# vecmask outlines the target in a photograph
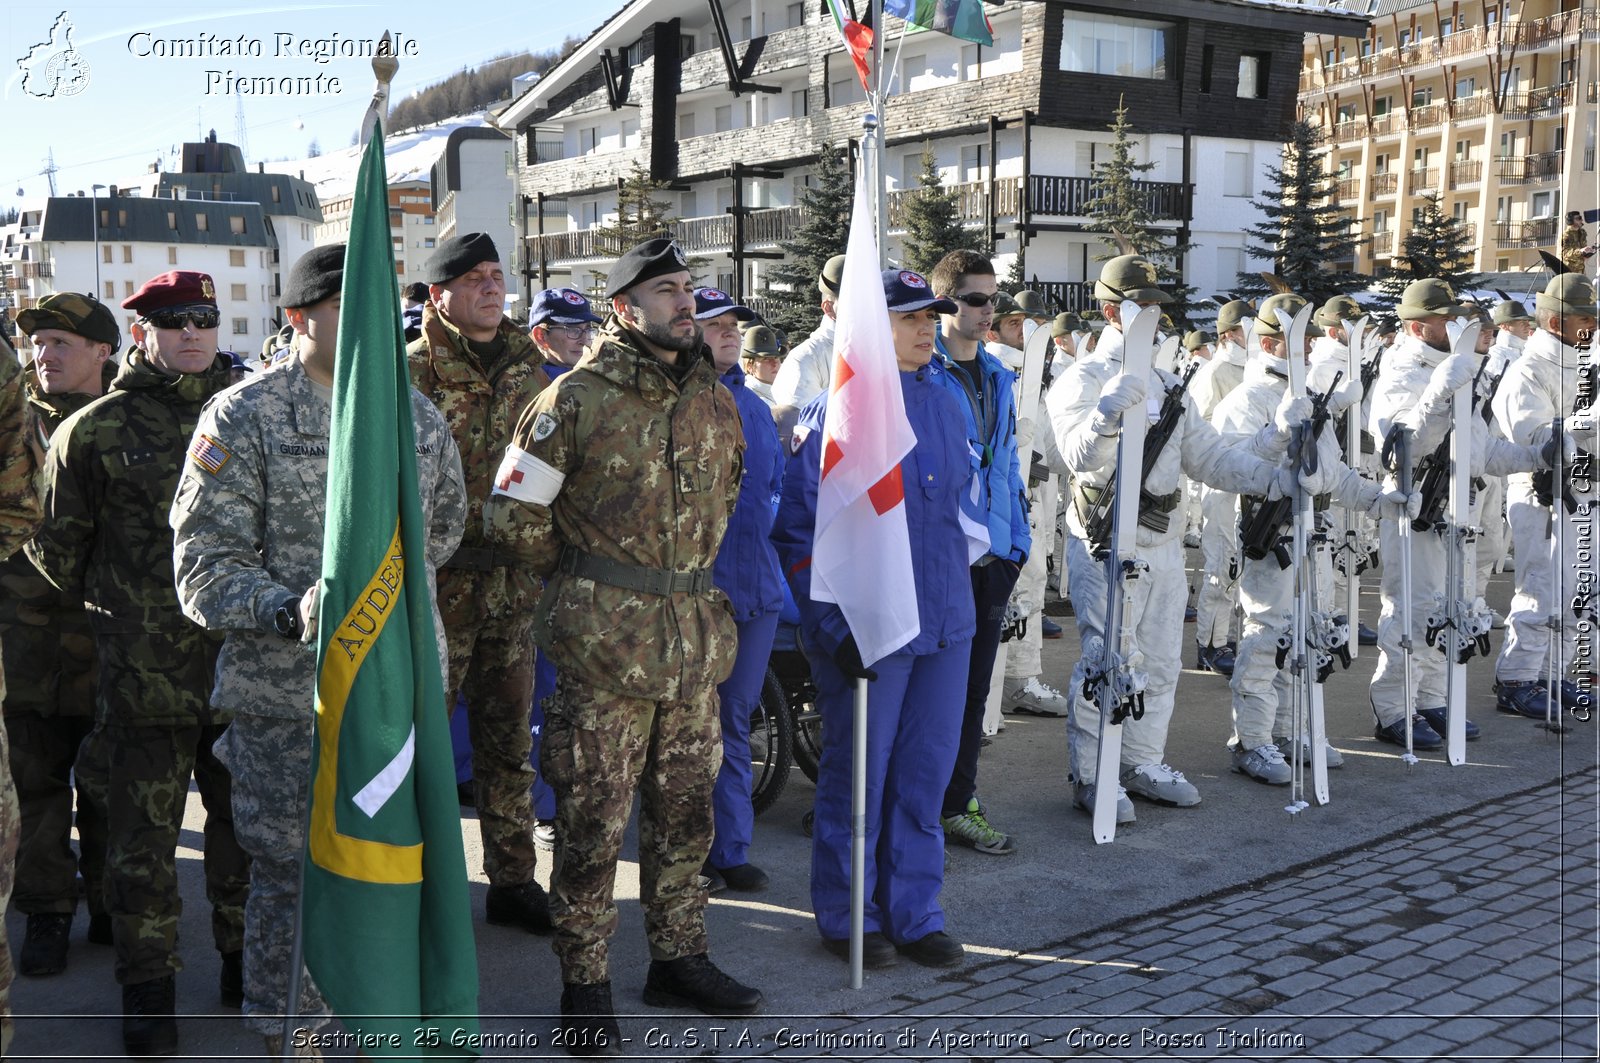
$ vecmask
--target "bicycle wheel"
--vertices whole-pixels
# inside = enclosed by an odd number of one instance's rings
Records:
[[[775,802],[786,784],[793,763],[794,745],[793,725],[781,686],[770,668],[765,677],[761,697],[751,710],[750,737],[752,780],[752,804],[754,812],[759,814]]]
[[[794,737],[794,761],[812,782],[816,782],[822,749],[822,719],[815,702],[816,694],[814,686],[808,681],[790,692],[789,701]]]

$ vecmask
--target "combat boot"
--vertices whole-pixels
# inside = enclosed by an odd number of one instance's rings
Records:
[[[27,976],[48,976],[62,973],[66,968],[72,915],[68,913],[34,913],[28,915],[25,936],[18,962],[19,972]]]
[[[490,884],[486,899],[486,921],[493,925],[515,926],[533,934],[546,934],[552,931],[547,894],[537,881],[520,884],[500,886]]]
[[[691,1007],[707,1015],[728,1017],[752,1014],[759,1009],[764,997],[759,991],[738,982],[716,967],[705,953],[668,960],[653,960],[649,968],[643,995],[644,1002],[653,1007]]]
[[[123,1014],[122,1030],[125,1051],[128,1056],[169,1056],[177,1053],[178,1035],[175,1017],[175,977],[169,974],[163,977],[122,987]]]
[[[560,1002],[561,1020],[557,1028],[557,1037],[569,1055],[584,1057],[613,1057],[622,1055],[620,1030],[614,1016],[610,981],[590,984],[565,983]]]
[[[221,953],[221,970],[219,980],[219,996],[221,1005],[228,1008],[241,1008],[243,1001],[243,993],[242,950]]]

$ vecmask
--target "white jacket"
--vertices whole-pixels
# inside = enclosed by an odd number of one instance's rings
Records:
[[[1515,444],[1541,445],[1550,437],[1552,420],[1573,415],[1578,397],[1578,380],[1585,353],[1564,343],[1553,333],[1541,329],[1528,339],[1520,355],[1507,368],[1491,406],[1500,431]],[[1531,474],[1512,478],[1511,485],[1531,490]]]
[[[773,405],[801,407],[817,395],[828,389],[830,382],[836,321],[832,318],[824,315],[815,331],[785,357],[772,384]]]
[[[1239,385],[1243,378],[1247,357],[1245,349],[1229,340],[1219,345],[1211,358],[1202,365],[1191,381],[1189,393],[1202,418],[1209,420],[1220,400]]]

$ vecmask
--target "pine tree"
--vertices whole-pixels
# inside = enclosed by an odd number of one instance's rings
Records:
[[[788,258],[766,272],[767,281],[762,290],[768,323],[786,332],[791,346],[799,344],[817,324],[819,293],[816,280],[828,259],[846,251],[853,198],[852,178],[842,153],[827,141],[820,146],[818,160],[813,173],[815,180],[801,191],[798,204],[801,221],[792,239],[780,245]]]
[[[1023,257],[1020,248],[1013,258],[1004,278],[998,284],[999,290],[1012,295],[1028,287],[1023,274]]]
[[[1472,270],[1474,250],[1458,220],[1441,209],[1441,197],[1437,192],[1423,197],[1424,205],[1416,210],[1411,228],[1404,239],[1402,252],[1379,280],[1379,291],[1382,301],[1391,305],[1398,302],[1406,286],[1414,280],[1435,278],[1445,280],[1457,294],[1475,288],[1482,275]]]
[[[904,268],[928,275],[941,258],[952,251],[962,249],[988,250],[986,242],[977,230],[965,228],[959,216],[959,201],[956,193],[946,189],[930,146],[925,146],[917,187],[904,198],[900,212],[904,232],[902,262]]]
[[[1107,234],[1104,252],[1095,257],[1101,262],[1125,253],[1115,235],[1120,233],[1132,246],[1133,252],[1148,258],[1156,268],[1161,287],[1174,300],[1162,308],[1180,325],[1189,314],[1195,289],[1185,284],[1179,266],[1182,256],[1193,251],[1192,243],[1178,243],[1176,233],[1157,226],[1148,206],[1148,192],[1136,187],[1141,175],[1155,168],[1155,163],[1135,161],[1133,131],[1124,99],[1119,98],[1112,125],[1107,127],[1113,135],[1112,158],[1093,167],[1090,192],[1089,231]]]
[[[1336,267],[1336,263],[1353,259],[1361,239],[1351,234],[1348,216],[1335,197],[1335,179],[1325,170],[1319,131],[1307,121],[1296,121],[1284,150],[1282,167],[1268,167],[1269,186],[1252,205],[1262,212],[1264,220],[1248,230],[1247,255],[1273,263],[1269,270],[1284,279],[1293,291],[1317,305],[1334,296],[1367,288],[1372,278]],[[1235,293],[1244,297],[1268,294],[1269,288],[1257,272],[1239,273]]]
[[[665,182],[655,180],[641,164],[635,163],[619,189],[616,221],[595,228],[595,246],[597,254],[616,259],[637,244],[656,237],[670,234],[673,221],[668,203],[656,197],[667,188]],[[597,289],[603,295],[603,275],[598,274]]]

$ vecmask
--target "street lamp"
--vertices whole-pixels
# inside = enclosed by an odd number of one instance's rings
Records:
[[[101,274],[100,270],[101,256],[98,233],[98,191],[107,187],[105,184],[92,184],[92,216],[94,251],[95,273],[96,284],[93,295],[98,300],[101,296]]]

